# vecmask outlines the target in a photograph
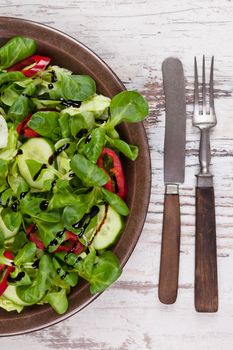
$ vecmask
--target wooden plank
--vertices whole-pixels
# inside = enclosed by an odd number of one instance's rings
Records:
[[[174,0],[89,0],[55,0],[34,2],[30,0],[2,0],[0,5],[1,15],[32,19],[55,27],[77,38],[98,53],[113,69],[129,89],[137,89],[147,97],[150,103],[150,116],[145,123],[151,152],[153,180],[150,206],[145,226],[138,244],[119,281],[92,304],[79,314],[62,323],[45,330],[28,335],[1,339],[1,346],[10,349],[25,348],[25,340],[31,350],[57,349],[124,350],[149,349],[174,350],[191,349],[232,349],[233,276],[231,272],[233,264],[233,187],[232,176],[233,162],[232,121],[233,101],[232,97],[233,85],[233,51],[231,43],[233,28],[233,2],[225,0],[198,0],[193,3],[183,0],[178,2]],[[218,119],[218,125],[212,133],[212,168],[215,175],[216,214],[218,253],[219,291],[220,308],[216,315],[199,315],[195,313],[193,304],[195,208],[195,175],[198,171],[198,130],[192,127],[193,56],[197,55],[199,62],[203,53],[208,57],[215,55],[215,66],[216,108]],[[187,132],[186,155],[186,177],[185,184],[181,186],[181,204],[182,224],[179,290],[177,303],[172,306],[165,306],[159,303],[157,296],[163,202],[163,148],[164,126],[164,101],[160,69],[163,59],[170,55],[179,57],[184,64],[187,83]]]

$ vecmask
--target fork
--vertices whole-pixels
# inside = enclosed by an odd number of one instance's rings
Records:
[[[209,104],[206,100],[207,92],[205,74],[205,56],[203,56],[202,75],[202,109],[199,100],[199,89],[197,63],[196,56],[194,61],[195,69],[194,98],[194,104],[193,125],[200,129],[200,144],[199,151],[200,171],[197,176],[196,199],[196,222],[195,255],[195,309],[199,312],[216,312],[218,308],[218,292],[217,269],[216,238],[215,207],[215,201],[213,183],[213,176],[210,172],[209,167],[211,155],[210,148],[210,129],[214,127],[217,123],[214,105],[213,80],[214,57],[212,57],[210,73],[209,88]]]

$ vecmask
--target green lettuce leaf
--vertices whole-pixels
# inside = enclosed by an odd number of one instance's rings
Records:
[[[58,314],[62,314],[66,312],[68,308],[68,300],[66,294],[66,290],[64,289],[59,290],[61,291],[55,292],[49,292],[44,299],[45,302],[49,303],[52,307]]]
[[[115,254],[109,251],[104,252],[104,253],[97,257],[94,250],[88,254],[86,258],[78,264],[76,268],[80,276],[87,280],[90,284],[90,292],[93,294],[98,293],[103,291],[119,278],[122,272],[119,261]]]
[[[95,164],[97,161],[104,147],[105,143],[105,130],[102,128],[96,128],[89,134],[90,142],[86,143],[84,139],[79,145],[78,148],[78,152],[83,155],[93,163]]]
[[[16,63],[30,56],[36,52],[36,48],[37,48],[35,40],[21,36],[14,36],[14,37],[7,41],[0,49],[0,69],[5,69],[10,67]]]
[[[139,122],[144,120],[148,114],[148,104],[142,95],[135,91],[123,91],[116,95],[115,95],[111,101],[110,107],[110,111],[111,117],[109,123],[105,126],[107,127],[111,126],[112,127],[117,125],[124,121],[132,123],[133,122]]]
[[[109,204],[120,214],[124,216],[127,216],[129,213],[129,209],[126,203],[116,194],[109,191],[104,188],[101,189],[105,200]]]
[[[17,311],[19,313],[23,310],[24,306],[19,305],[10,300],[5,297],[3,296],[5,295],[1,295],[0,298],[0,308],[1,308],[9,312],[12,311]]]
[[[35,131],[40,135],[51,139],[55,141],[61,138],[61,132],[59,122],[60,113],[59,112],[51,111],[39,111],[35,113],[34,113],[31,118],[28,124],[29,127]]]
[[[84,185],[88,187],[97,186],[102,186],[108,182],[109,178],[109,177],[103,170],[80,154],[76,154],[72,159],[70,164],[72,170],[76,173],[77,177],[81,179]]]
[[[105,114],[110,105],[111,99],[105,96],[96,94],[92,97],[82,102],[80,108],[79,107],[80,112],[86,111],[89,112],[93,113],[95,118],[99,118]]]

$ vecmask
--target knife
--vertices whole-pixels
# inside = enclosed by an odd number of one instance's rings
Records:
[[[165,129],[164,156],[164,180],[165,186],[164,207],[161,252],[159,282],[158,295],[161,302],[165,304],[171,304],[175,302],[177,297],[179,266],[180,240],[180,215],[179,192],[179,184],[184,183],[185,161],[185,150],[186,118],[185,87],[185,82],[182,64],[180,59],[170,57],[165,59],[162,65],[163,82],[164,86],[166,118]]]

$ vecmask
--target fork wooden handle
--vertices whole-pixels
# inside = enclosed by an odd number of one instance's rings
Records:
[[[179,194],[165,194],[164,205],[164,211],[163,224],[162,237],[161,254],[160,269],[159,282],[158,295],[161,302],[165,304],[171,304],[175,302],[177,297],[179,267],[180,239],[180,213]]]
[[[196,188],[196,236],[195,259],[195,307],[197,312],[216,312],[218,309],[218,293],[217,270],[216,236],[215,211],[215,204],[214,191],[213,187],[206,187],[204,188]]]

